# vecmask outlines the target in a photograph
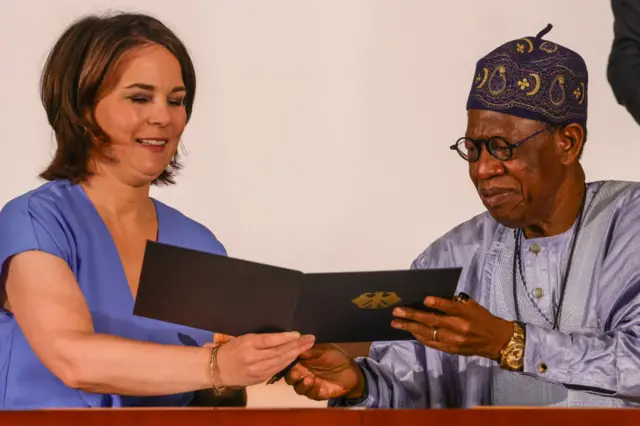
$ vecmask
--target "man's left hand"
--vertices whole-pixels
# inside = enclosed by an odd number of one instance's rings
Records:
[[[495,360],[499,359],[500,352],[510,339],[513,333],[513,323],[493,315],[486,309],[472,299],[462,302],[433,297],[426,297],[424,305],[444,314],[422,311],[404,307],[394,309],[393,313],[396,318],[392,322],[392,327],[410,332],[418,340],[425,345],[434,349],[453,354],[468,356],[476,355]]]

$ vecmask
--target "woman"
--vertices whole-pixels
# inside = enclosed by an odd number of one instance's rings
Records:
[[[55,158],[41,176],[49,182],[8,202],[0,213],[0,296],[0,408],[155,406],[178,406],[191,404],[196,390],[239,389],[265,381],[313,345],[313,337],[290,333],[239,336],[212,350],[212,333],[133,316],[132,312],[146,241],[151,240],[224,255],[224,247],[208,229],[148,195],[152,184],[172,184],[179,165],[177,150],[184,129],[192,111],[196,85],[194,69],[185,47],[169,29],[153,18],[138,14],[120,14],[109,17],[87,17],[68,27],[52,50],[43,71],[41,97],[58,144]]]

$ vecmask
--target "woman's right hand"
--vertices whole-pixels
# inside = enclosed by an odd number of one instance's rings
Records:
[[[302,353],[313,347],[315,340],[314,336],[310,335],[301,336],[299,332],[286,332],[284,333],[249,334],[230,339],[222,345],[218,351],[215,382],[218,387],[244,387],[262,383],[284,369]]]

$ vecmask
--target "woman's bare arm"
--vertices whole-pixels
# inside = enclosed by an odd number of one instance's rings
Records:
[[[6,287],[7,298],[13,313],[27,340],[40,360],[59,378],[68,386],[96,393],[110,393],[143,396],[171,394],[209,388],[212,384],[209,369],[210,348],[176,346],[134,341],[110,335],[95,334],[91,316],[84,298],[71,270],[62,259],[43,252],[31,251],[16,255],[8,264]]]
[[[211,348],[167,345],[129,340],[115,336],[95,333],[87,304],[71,270],[62,259],[44,252],[30,251],[15,256],[8,264],[6,286],[7,298],[16,319],[27,340],[42,363],[68,386],[90,392],[142,396],[165,395],[211,388],[212,384],[209,367]],[[301,352],[313,345],[313,339],[292,332],[266,335],[248,335],[236,339],[219,350],[219,370],[227,382],[218,384],[229,386],[243,386],[258,383],[286,366]]]

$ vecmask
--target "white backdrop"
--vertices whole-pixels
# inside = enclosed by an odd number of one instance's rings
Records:
[[[155,15],[176,31],[191,52],[197,69],[198,87],[193,116],[184,136],[186,166],[175,187],[154,189],[153,195],[209,227],[223,242],[232,256],[310,271],[324,271],[405,268],[434,238],[483,209],[467,176],[467,165],[447,147],[466,130],[465,102],[477,59],[507,40],[536,34],[550,22],[555,28],[545,37],[582,53],[590,69],[589,136],[583,160],[589,179],[640,179],[640,130],[615,100],[606,79],[606,63],[612,39],[613,20],[608,1],[562,0],[464,0],[440,2],[421,0],[116,0],[2,0],[0,7],[0,77],[4,102],[0,103],[3,157],[0,173],[0,205],[41,183],[36,177],[53,155],[54,141],[38,96],[38,78],[47,53],[66,25],[82,14],[109,10],[143,11]],[[280,386],[255,391],[250,405],[313,405]]]

